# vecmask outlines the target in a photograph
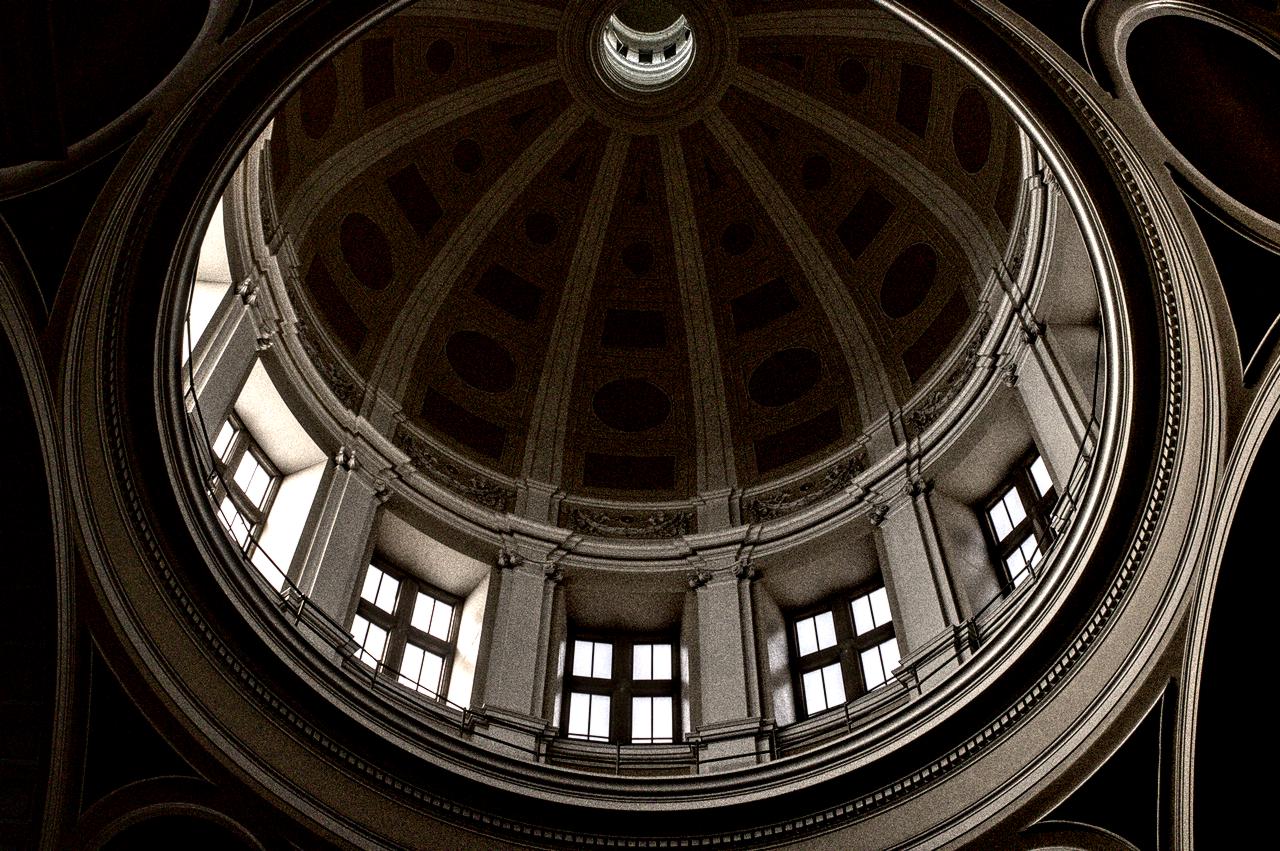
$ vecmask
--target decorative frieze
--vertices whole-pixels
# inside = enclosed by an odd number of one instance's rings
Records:
[[[675,538],[693,533],[696,529],[696,515],[694,510],[651,510],[609,509],[564,505],[561,509],[559,525],[585,534],[614,538]]]
[[[919,436],[940,417],[943,412],[957,397],[976,369],[980,358],[979,353],[987,334],[992,327],[993,321],[989,311],[984,309],[975,330],[959,355],[958,361],[942,383],[923,397],[916,405],[904,415],[903,421],[911,436]]]
[[[316,337],[314,331],[300,318],[296,324],[298,340],[310,361],[320,375],[322,379],[342,405],[353,412],[358,411],[364,395],[364,389],[361,383],[356,380],[325,349]]]
[[[407,429],[402,422],[395,432],[393,443],[408,456],[417,471],[462,497],[498,512],[510,511],[515,499],[515,490],[464,469],[443,457],[425,441]]]
[[[757,523],[776,519],[794,513],[826,499],[850,487],[858,476],[867,469],[869,461],[865,449],[801,481],[761,494],[748,497],[743,500],[743,513],[748,522]]]

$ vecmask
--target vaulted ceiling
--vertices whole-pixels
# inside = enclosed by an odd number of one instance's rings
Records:
[[[957,62],[871,5],[812,10],[809,3],[731,3],[713,30],[690,11],[698,52],[682,86],[697,86],[699,74],[723,66],[722,80],[695,98],[656,94],[651,118],[620,120],[581,80],[592,58],[564,34],[558,3],[419,3],[388,19],[318,67],[273,120],[270,150],[275,205],[300,259],[301,298],[340,358],[399,403],[407,420],[464,457],[502,475],[547,481],[571,493],[612,499],[686,499],[717,483],[748,488],[846,449],[876,418],[908,401],[974,320],[983,285],[1009,239],[1022,167],[1018,136],[1010,116]],[[714,484],[703,473],[711,455],[728,472]]]

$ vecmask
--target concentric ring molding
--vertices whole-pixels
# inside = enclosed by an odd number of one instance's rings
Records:
[[[1190,264],[1168,226],[1167,208],[1142,161],[1115,131],[1087,85],[1067,75],[1014,28],[998,28],[1018,49],[1002,45],[971,16],[928,4],[929,29],[944,41],[963,33],[976,70],[993,82],[1009,79],[1004,95],[1051,159],[1066,196],[1085,227],[1097,268],[1113,285],[1104,302],[1113,386],[1132,387],[1133,407],[1109,399],[1110,422],[1124,434],[1129,465],[1088,494],[1089,504],[1111,508],[1109,524],[1073,531],[1063,549],[1090,560],[1065,584],[1049,588],[1021,613],[1041,631],[993,649],[991,665],[972,666],[935,694],[955,702],[929,719],[902,716],[873,742],[853,741],[832,753],[679,784],[590,779],[607,819],[580,808],[524,803],[499,789],[459,777],[447,783],[392,725],[353,723],[354,697],[324,680],[318,655],[301,642],[281,650],[304,664],[295,672],[261,650],[279,641],[283,619],[251,626],[240,614],[255,602],[206,573],[208,561],[230,563],[227,540],[201,520],[199,501],[171,482],[192,460],[174,426],[180,414],[174,366],[148,391],[123,385],[124,371],[177,363],[177,323],[156,320],[176,315],[192,265],[195,225],[208,216],[212,196],[263,122],[276,83],[293,77],[308,58],[294,48],[324,32],[333,45],[372,21],[355,10],[299,1],[255,31],[204,84],[191,109],[157,112],[148,144],[132,150],[93,217],[111,222],[85,259],[85,287],[70,329],[63,403],[83,414],[67,435],[72,487],[95,591],[143,677],[214,757],[316,829],[356,844],[411,843],[431,817],[519,842],[624,844],[632,833],[648,848],[676,842],[651,835],[654,820],[627,814],[637,795],[678,810],[701,800],[696,843],[768,844],[851,825],[888,844],[921,835],[958,836],[993,808],[990,801],[1028,795],[1061,765],[1053,751],[1083,737],[1075,707],[1100,685],[1073,672],[1119,666],[1118,693],[1097,693],[1099,714],[1119,711],[1159,648],[1160,631],[1147,622],[1167,623],[1185,591],[1189,559],[1171,555],[1199,544],[1202,486],[1212,472],[1213,427],[1205,399],[1211,367],[1203,305],[1189,295]],[[769,798],[777,818],[743,831],[741,815],[711,802]],[[980,753],[985,765],[1021,756],[1018,769],[996,784],[968,769]],[[571,776],[530,770],[527,783],[573,795]],[[1122,280],[1129,305],[1127,322],[1106,304]],[[817,793],[842,800],[817,816],[810,811]],[[326,689],[341,711],[314,701],[315,688]],[[1025,105],[1048,88],[1056,93],[1033,110]],[[1149,468],[1156,475],[1151,493],[1139,488]],[[472,750],[479,771],[493,760]],[[789,797],[784,790],[804,786],[807,796]],[[159,340],[138,330],[168,328]],[[444,752],[459,742],[431,741]],[[1065,657],[1055,649],[1069,635]]]

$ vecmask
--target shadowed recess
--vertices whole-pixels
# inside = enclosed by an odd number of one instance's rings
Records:
[[[927,131],[932,91],[932,68],[910,63],[902,63],[896,114],[897,123],[923,139]]]
[[[809,191],[816,191],[827,186],[831,178],[831,165],[829,159],[821,154],[810,154],[803,159],[800,171],[800,178],[802,186]]]
[[[788,465],[820,450],[839,439],[843,433],[839,409],[833,407],[810,419],[758,440],[754,443],[757,471],[763,473]]]
[[[487,269],[482,275],[475,292],[489,302],[517,319],[526,322],[536,321],[542,296],[542,289],[503,266],[495,264]]]
[[[468,447],[485,456],[495,459],[501,458],[506,439],[505,429],[469,411],[433,388],[428,388],[421,410],[421,416],[429,424],[462,445]]]
[[[612,308],[606,312],[601,341],[601,345],[607,348],[640,349],[663,348],[667,343],[665,316],[661,310],[644,310]]]
[[[883,228],[895,209],[894,205],[873,187],[868,187],[846,216],[836,227],[837,236],[852,259],[857,259],[867,248]]]
[[[474,139],[464,138],[455,144],[452,156],[455,167],[464,174],[473,174],[481,168],[484,159],[483,152],[480,146]]]
[[[404,168],[386,177],[387,188],[401,212],[420,239],[425,237],[444,214],[433,192],[423,179],[417,165],[412,163]]]
[[[991,113],[985,98],[976,87],[970,86],[963,90],[957,99],[952,118],[952,142],[958,161],[967,172],[976,173],[981,170],[989,158],[992,135]]]
[[[630,244],[623,248],[621,254],[622,264],[635,275],[644,275],[652,269],[654,262],[654,257],[652,247],[647,241],[639,241]]]
[[[672,490],[675,486],[675,458],[671,456],[633,456],[589,452],[584,455],[583,484],[589,487],[617,490],[640,490],[645,491]]]
[[[465,382],[476,389],[492,393],[504,392],[513,386],[516,374],[514,359],[501,344],[492,338],[479,332],[467,330],[454,333],[446,343],[445,351],[447,359],[457,375]]]
[[[337,101],[338,80],[336,70],[332,61],[326,61],[303,83],[299,97],[301,126],[305,134],[313,139],[318,139],[326,133],[333,122]]]
[[[821,359],[817,353],[807,348],[789,348],[774,353],[766,358],[753,370],[748,383],[748,391],[753,400],[764,407],[780,407],[803,397],[816,385],[821,376]]]
[[[600,420],[611,427],[624,432],[640,432],[656,427],[667,419],[671,411],[670,401],[662,390],[644,379],[626,378],[612,381],[602,387],[594,394],[592,402],[593,411]]]
[[[1280,223],[1280,108],[1280,61],[1254,43],[1214,24],[1180,15],[1166,15],[1147,20],[1136,27],[1127,44],[1126,60],[1137,94],[1160,130],[1188,161],[1218,187],[1242,203]],[[1189,101],[1200,105],[1196,110],[1185,107]]]
[[[208,2],[171,3],[166,0],[102,0],[90,3],[57,0],[51,3],[30,4],[44,9],[52,49],[60,118],[65,141],[76,142],[105,126],[146,95],[177,65],[200,31],[208,10]],[[154,38],[158,20],[163,22],[165,38]],[[5,43],[17,59],[18,44]]]
[[[454,61],[455,51],[451,42],[443,39],[438,39],[429,46],[426,53],[426,61],[428,69],[436,74],[446,74],[450,69]]]
[[[841,62],[836,71],[837,81],[842,91],[849,95],[858,95],[864,91],[868,83],[869,77],[866,67],[858,59],[850,57]]]
[[[354,276],[365,286],[373,290],[382,290],[391,283],[394,273],[394,269],[390,244],[382,230],[368,217],[359,213],[351,213],[344,218],[340,227],[340,244],[343,257]]]
[[[732,300],[731,309],[735,331],[740,334],[762,328],[777,319],[794,311],[799,307],[799,303],[784,278],[778,277]]]
[[[721,238],[721,246],[726,253],[732,256],[739,256],[744,254],[750,249],[754,242],[754,231],[748,223],[739,221],[728,224],[722,233]]]
[[[358,352],[368,332],[367,326],[355,315],[349,302],[337,287],[327,266],[320,257],[316,257],[309,268],[306,279],[306,289],[340,342],[353,354]]]
[[[903,250],[891,264],[884,276],[880,296],[882,310],[891,318],[901,318],[907,316],[919,307],[931,290],[936,276],[938,259],[935,250],[926,243],[914,243]]]
[[[544,212],[533,212],[526,217],[524,225],[526,236],[531,243],[538,245],[547,245],[555,240],[558,230],[558,224],[554,215]]]
[[[903,352],[902,359],[909,377],[913,383],[923,377],[940,357],[946,352],[969,321],[971,314],[971,308],[958,288],[924,333]]]
[[[361,72],[363,105],[365,110],[395,97],[394,57],[394,40],[389,38],[369,38],[361,43]]]

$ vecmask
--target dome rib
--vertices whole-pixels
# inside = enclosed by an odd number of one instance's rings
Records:
[[[406,398],[412,376],[411,367],[425,343],[436,313],[491,230],[546,164],[587,120],[587,111],[579,105],[572,102],[493,184],[452,233],[419,279],[381,346],[370,384],[398,400]]]
[[[488,79],[454,91],[397,115],[353,139],[308,172],[304,182],[289,195],[281,215],[281,223],[287,233],[300,233],[352,182],[393,151],[405,144],[514,96],[554,82],[559,76],[558,65],[553,59]]]
[[[725,500],[737,483],[733,436],[730,423],[728,397],[723,376],[722,355],[717,340],[715,319],[698,230],[697,216],[681,141],[678,135],[670,133],[659,136],[659,141],[675,251],[675,273],[680,292],[690,369],[691,393],[696,448],[695,489],[705,502],[703,527],[713,518],[723,525],[730,519],[727,501],[721,508],[716,497]],[[724,516],[712,518],[713,513]]]
[[[596,280],[600,256],[612,216],[631,139],[626,133],[616,130],[610,133],[602,160],[598,168],[554,323],[534,406],[521,471],[530,482],[550,486],[548,492],[561,484],[569,407],[591,292]],[[553,520],[548,506],[540,519]],[[543,513],[526,505],[525,514]],[[543,492],[534,486],[527,493]]]
[[[904,156],[900,147],[862,122],[842,113],[814,97],[749,68],[738,67],[735,78],[736,86],[747,93],[815,128],[837,143],[866,159],[911,196],[950,233],[955,235],[977,280],[985,280],[999,262],[1003,253],[984,224],[984,218],[941,176],[915,157]]]
[[[776,227],[788,245],[817,296],[828,321],[838,341],[854,382],[857,409],[864,425],[895,407],[895,394],[886,368],[875,345],[865,319],[826,253],[785,192],[724,113],[718,108],[705,119],[707,125],[767,211]]]

